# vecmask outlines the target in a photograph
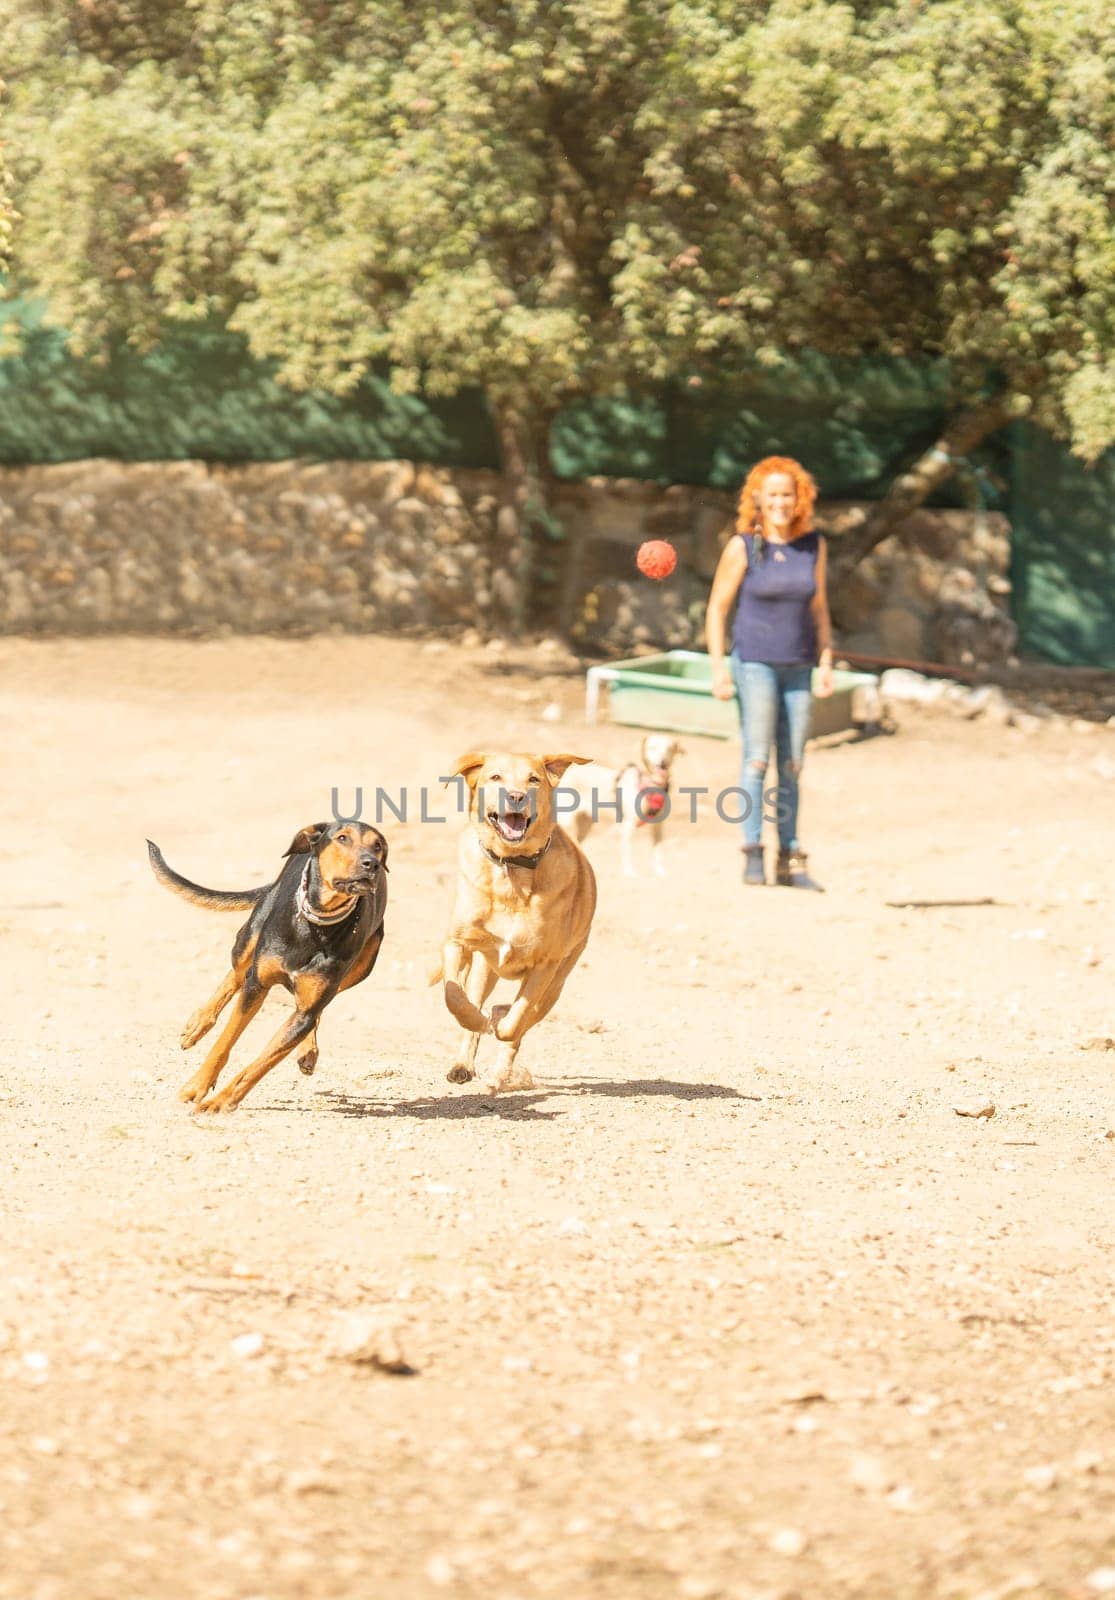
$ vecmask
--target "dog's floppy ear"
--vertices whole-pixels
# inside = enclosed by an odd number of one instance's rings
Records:
[[[592,758],[563,753],[559,754],[544,755],[541,760],[552,782],[557,784],[570,765],[579,764],[590,764]]]
[[[308,825],[299,830],[288,848],[284,853],[287,857],[312,852],[323,835],[328,831],[329,823],[324,821]]]
[[[471,751],[460,757],[454,765],[450,776],[463,776],[472,786],[474,775],[484,763],[486,756],[481,752]]]

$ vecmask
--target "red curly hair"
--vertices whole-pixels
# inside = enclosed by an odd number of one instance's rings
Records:
[[[736,528],[739,533],[750,533],[758,530],[762,524],[758,501],[763,484],[773,475],[786,474],[793,480],[795,488],[795,504],[790,533],[792,539],[812,529],[813,512],[818,492],[817,484],[811,475],[794,458],[770,456],[757,463],[748,474],[739,497]]]

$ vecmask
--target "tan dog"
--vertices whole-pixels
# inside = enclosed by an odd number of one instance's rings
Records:
[[[595,877],[586,858],[570,837],[554,823],[551,794],[569,765],[587,761],[578,756],[472,752],[461,757],[454,770],[470,786],[470,823],[461,835],[457,891],[441,965],[431,981],[443,979],[446,1005],[466,1032],[448,1080],[461,1083],[473,1079],[479,1035],[491,1031],[499,1042],[491,1091],[532,1088],[532,1077],[516,1060],[524,1034],[550,1012],[587,942],[596,903]],[[519,991],[513,1003],[482,1011],[499,977],[519,981]]]

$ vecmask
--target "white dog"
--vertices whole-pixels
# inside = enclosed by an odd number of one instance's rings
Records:
[[[654,733],[642,741],[639,760],[617,770],[593,762],[578,768],[563,781],[562,790],[575,789],[579,800],[574,810],[561,807],[560,824],[580,844],[598,821],[614,820],[619,823],[623,870],[626,876],[634,876],[633,841],[637,832],[645,828],[651,836],[653,870],[658,877],[666,876],[663,855],[663,826],[670,809],[669,792],[672,766],[677,756],[684,753],[678,740],[670,734]]]

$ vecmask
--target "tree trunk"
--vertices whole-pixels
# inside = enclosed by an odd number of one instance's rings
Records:
[[[946,427],[938,440],[905,472],[896,479],[884,498],[872,506],[862,525],[833,542],[832,559],[837,572],[847,572],[890,535],[899,531],[904,520],[923,505],[927,498],[951,477],[966,456],[988,437],[1011,419],[1008,397],[999,396],[956,416]]]
[[[506,400],[491,400],[500,458],[502,489],[493,557],[492,586],[494,620],[514,636],[521,636],[530,622],[534,568],[533,523],[546,504],[544,461],[548,448],[549,420],[528,416],[522,407]]]

